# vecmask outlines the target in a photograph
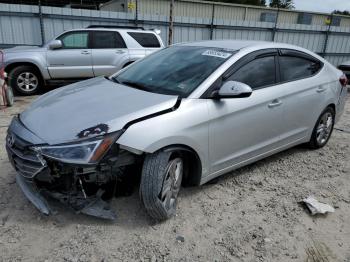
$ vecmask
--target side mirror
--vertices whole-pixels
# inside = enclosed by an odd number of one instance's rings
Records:
[[[241,82],[233,81],[226,81],[216,93],[213,98],[240,98],[249,97],[252,93],[253,92],[252,88],[248,85]]]
[[[53,40],[49,43],[48,47],[50,47],[48,48],[52,50],[62,48],[63,44],[62,46],[62,41],[60,40]]]

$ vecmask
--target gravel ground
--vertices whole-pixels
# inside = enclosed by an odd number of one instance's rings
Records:
[[[215,183],[195,188],[187,188],[181,191],[176,217],[168,221],[158,224],[148,217],[141,205],[136,191],[131,197],[123,197],[113,200],[112,206],[118,213],[117,222],[109,222],[81,215],[77,215],[57,205],[57,214],[49,217],[43,216],[27,201],[15,182],[15,172],[8,161],[4,147],[6,130],[12,116],[20,112],[32,101],[33,97],[22,98],[17,99],[14,107],[0,111],[0,261],[314,261],[350,261],[350,133],[335,130],[327,146],[320,150],[310,151],[301,147],[294,148],[223,176]],[[310,216],[299,202],[311,194],[319,200],[331,204],[336,208],[334,213],[323,216]],[[350,130],[350,104],[348,103],[344,114],[336,128]]]

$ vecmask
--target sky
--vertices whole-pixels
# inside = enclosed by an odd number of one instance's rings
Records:
[[[350,11],[350,0],[294,0],[295,8],[297,10],[302,10],[318,12],[325,12],[329,13],[333,11],[334,10],[339,10],[343,11],[346,10]]]

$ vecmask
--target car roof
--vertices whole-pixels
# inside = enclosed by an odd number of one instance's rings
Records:
[[[264,48],[287,48],[304,51],[306,49],[296,46],[288,44],[282,43],[263,41],[238,40],[209,40],[207,41],[202,41],[185,43],[181,43],[178,45],[189,46],[199,46],[206,47],[221,48],[235,50],[239,50],[245,48],[251,47],[259,49]]]
[[[271,48],[288,49],[292,49],[298,51],[303,52],[312,56],[325,63],[329,64],[324,58],[313,52],[309,50],[302,47],[290,44],[274,42],[264,41],[239,40],[238,40],[208,40],[204,41],[192,42],[175,44],[175,45],[188,46],[208,47],[215,48],[220,48],[232,50],[237,51],[241,51],[245,50],[247,53],[258,50]]]
[[[96,27],[92,28],[85,28],[77,29],[67,30],[70,31],[108,31],[131,32],[147,33],[151,33],[156,34],[154,30],[151,29],[147,30],[139,29],[135,29],[129,28],[131,29],[125,28],[109,28],[99,27]]]

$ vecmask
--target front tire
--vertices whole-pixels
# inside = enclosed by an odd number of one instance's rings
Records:
[[[21,95],[32,95],[37,93],[42,86],[42,82],[43,82],[40,74],[36,69],[31,66],[23,65],[24,66],[20,66],[13,68],[9,74],[9,82],[10,86],[14,89],[15,92]]]
[[[160,221],[165,220],[173,216],[176,212],[177,198],[181,186],[184,170],[184,162],[181,156],[172,152],[160,151],[146,156],[143,167],[140,188],[140,197],[145,207],[148,214],[155,219]]]
[[[333,108],[331,107],[327,107],[321,114],[317,121],[313,130],[311,138],[309,142],[308,141],[308,146],[312,149],[316,149],[324,147],[327,143],[331,136],[333,130],[335,117],[335,112]]]

